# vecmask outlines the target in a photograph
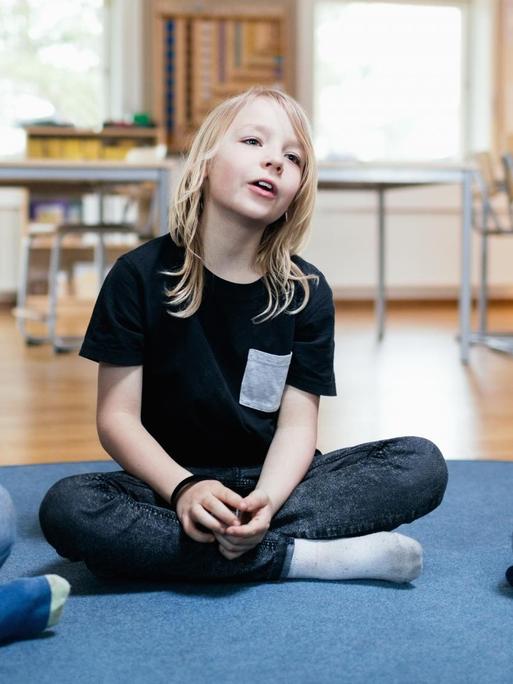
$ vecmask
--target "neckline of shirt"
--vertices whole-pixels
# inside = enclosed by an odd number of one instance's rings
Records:
[[[238,283],[221,278],[208,269],[204,264],[203,266],[205,278],[205,283],[208,289],[214,292],[219,292],[225,295],[246,299],[260,296],[265,292],[264,279],[263,277],[249,283]]]

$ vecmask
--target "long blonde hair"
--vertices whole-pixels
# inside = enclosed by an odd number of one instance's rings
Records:
[[[315,202],[317,182],[317,167],[308,118],[301,107],[291,96],[276,88],[261,86],[254,86],[244,92],[222,102],[207,115],[193,140],[171,203],[169,222],[169,228],[172,239],[177,245],[185,248],[185,256],[183,264],[178,270],[161,272],[166,275],[182,277],[174,287],[165,289],[165,295],[170,298],[168,313],[179,318],[191,317],[201,305],[204,280],[202,243],[199,228],[203,204],[202,188],[208,161],[215,157],[224,134],[242,107],[258,97],[267,97],[280,104],[288,115],[305,155],[299,189],[284,215],[265,228],[257,251],[256,264],[257,270],[264,274],[263,278],[268,294],[268,305],[253,321],[262,322],[276,316],[284,311],[289,314],[296,314],[305,307],[310,295],[309,279],[319,280],[317,275],[304,274],[291,258],[303,245],[307,237]],[[304,290],[303,302],[293,310],[286,311],[294,298],[296,281]]]

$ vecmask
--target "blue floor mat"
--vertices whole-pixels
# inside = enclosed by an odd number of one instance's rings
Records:
[[[0,482],[11,492],[18,514],[18,542],[0,573],[0,581],[46,573],[59,573],[73,585],[60,624],[38,637],[0,647],[0,681],[8,684],[110,683],[253,684],[392,683],[511,684],[513,680],[513,590],[505,581],[504,572],[513,562],[510,537],[513,530],[513,463],[449,461],[449,484],[444,502],[435,512],[399,530],[418,539],[424,548],[424,573],[411,585],[395,586],[384,582],[300,580],[249,584],[174,583],[165,585],[98,580],[81,564],[61,560],[42,537],[37,518],[38,503],[53,482],[68,475],[118,468],[109,462],[0,467]]]

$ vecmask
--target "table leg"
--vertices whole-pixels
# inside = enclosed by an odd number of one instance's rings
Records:
[[[470,170],[463,171],[462,190],[462,222],[461,253],[460,299],[459,304],[460,332],[460,358],[462,363],[467,364],[469,359],[469,353],[471,326],[471,249],[472,199],[472,184],[473,172]]]
[[[100,224],[103,224],[105,220],[105,192],[101,189],[98,193],[98,219]]]
[[[161,169],[159,173],[159,178],[157,192],[157,199],[159,223],[159,236],[167,234],[169,230],[168,221],[169,211],[171,175],[169,169]]]
[[[378,283],[376,295],[375,306],[377,325],[378,340],[381,341],[384,335],[385,321],[385,189],[381,186],[378,190]]]

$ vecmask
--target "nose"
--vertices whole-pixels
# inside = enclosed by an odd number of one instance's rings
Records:
[[[274,167],[278,173],[281,173],[283,166],[283,165],[282,161],[277,159],[277,158],[272,157],[274,158],[269,158],[265,161],[264,165],[266,168],[270,166]]]

